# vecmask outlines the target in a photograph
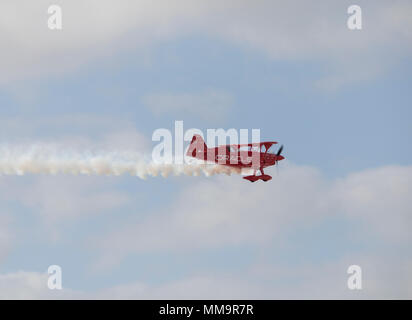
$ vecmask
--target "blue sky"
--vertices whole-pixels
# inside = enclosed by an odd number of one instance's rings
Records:
[[[311,5],[293,1],[289,4],[268,1],[231,3],[173,1],[169,3],[134,2],[56,1],[63,10],[63,31],[47,30],[47,1],[6,3],[3,12],[25,18],[23,25],[17,25],[3,13],[0,17],[7,27],[0,31],[0,36],[15,40],[3,44],[0,66],[4,71],[0,79],[0,145],[27,145],[45,142],[79,150],[131,150],[149,154],[154,146],[150,136],[158,128],[174,129],[174,121],[183,120],[185,128],[261,129],[261,140],[276,140],[283,144],[286,159],[268,184],[250,184],[239,176],[155,177],[142,180],[134,176],[4,175],[0,178],[1,198],[0,223],[0,297],[47,298],[53,297],[166,298],[387,298],[411,298],[412,260],[410,253],[411,166],[410,83],[412,74],[410,21],[411,5],[406,1],[359,1],[363,14],[363,30],[349,31],[346,26],[348,2],[333,4],[321,1]],[[42,285],[47,268],[51,263],[62,266],[64,291],[57,293]],[[361,265],[365,276],[364,289],[357,293],[347,289],[347,267],[352,264]],[[181,109],[188,100],[193,108]]]

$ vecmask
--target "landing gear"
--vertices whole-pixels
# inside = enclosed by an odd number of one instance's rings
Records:
[[[251,181],[249,182],[254,182],[258,180],[264,180],[262,181],[266,182],[272,179],[272,177],[270,175],[264,174],[263,168],[260,169],[261,175],[257,176],[256,175],[256,170],[255,170],[253,175],[242,177],[245,179]]]
[[[248,180],[251,182],[254,182],[260,179],[258,176],[254,175],[249,175],[251,176],[246,176],[242,178]]]
[[[266,182],[272,179],[272,177],[268,175],[264,174],[266,175],[261,175],[260,178],[262,180],[265,182]]]

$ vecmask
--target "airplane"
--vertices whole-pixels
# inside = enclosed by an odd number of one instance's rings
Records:
[[[254,182],[258,180],[268,181],[272,179],[272,177],[264,173],[264,168],[275,165],[276,165],[278,161],[285,159],[281,154],[283,149],[283,145],[278,149],[277,153],[272,152],[271,146],[278,143],[273,141],[247,144],[237,144],[219,146],[214,148],[208,148],[203,138],[199,135],[195,134],[192,139],[186,154],[187,156],[205,161],[217,163],[217,164],[231,167],[242,168],[250,168],[254,170],[253,175],[242,177],[250,182]],[[258,170],[260,171],[261,175],[255,175]]]

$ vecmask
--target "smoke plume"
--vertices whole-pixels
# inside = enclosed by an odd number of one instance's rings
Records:
[[[28,146],[20,146],[0,145],[0,174],[7,175],[42,174],[53,174],[116,175],[129,174],[144,179],[149,176],[161,176],[166,177],[170,175],[198,175],[203,174],[207,176],[218,174],[239,174],[242,172],[238,169],[214,164],[200,163],[186,164],[158,164],[151,161],[151,157],[134,151],[110,151],[106,150],[96,151],[81,151],[71,148],[65,148],[60,146],[43,144],[37,144]]]

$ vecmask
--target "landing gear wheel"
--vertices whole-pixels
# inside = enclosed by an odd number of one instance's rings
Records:
[[[272,179],[272,177],[268,175],[264,174],[258,177],[265,182],[266,182]]]
[[[260,177],[254,176],[256,175],[252,175],[250,176],[246,176],[242,178],[251,181],[249,182],[254,182],[260,179],[258,178]]]

